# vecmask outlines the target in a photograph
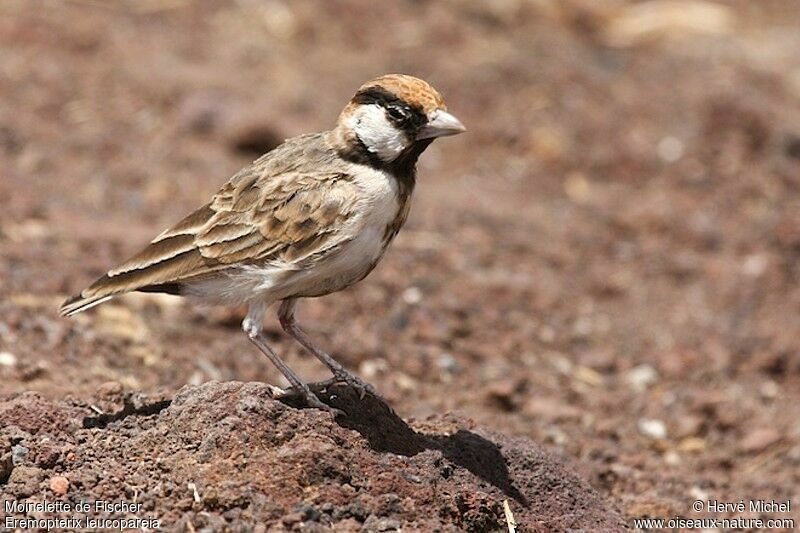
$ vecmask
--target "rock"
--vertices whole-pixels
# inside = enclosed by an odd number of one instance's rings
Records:
[[[421,290],[417,287],[412,286],[403,291],[402,298],[404,302],[410,305],[415,305],[421,302],[424,296]]]
[[[57,463],[60,457],[60,452],[56,447],[49,443],[39,446],[36,451],[34,461],[35,465],[45,469],[49,469],[54,467]]]
[[[780,388],[776,382],[770,380],[762,384],[759,388],[759,392],[763,398],[768,399],[773,399],[779,396],[780,392]]]
[[[569,199],[578,204],[584,204],[590,199],[592,191],[590,183],[584,174],[573,172],[567,176],[563,184],[564,190]]]
[[[26,466],[18,466],[13,469],[10,475],[4,489],[0,494],[0,499],[5,499],[4,493],[7,491],[16,498],[25,498],[38,492],[40,484],[44,478],[44,471],[38,467]]]
[[[487,387],[486,396],[487,403],[504,411],[510,412],[518,409],[518,397],[523,385],[520,381],[506,380],[491,384]]]
[[[443,353],[437,358],[436,363],[437,367],[444,373],[449,374],[455,374],[459,373],[462,369],[455,357],[449,353]]]
[[[621,530],[626,526],[618,511],[608,506],[589,485],[559,459],[525,439],[507,437],[474,427],[473,423],[452,417],[426,419],[424,432],[413,429],[371,394],[361,400],[357,392],[344,386],[314,387],[324,401],[350,414],[336,418],[317,409],[300,409],[289,399],[275,401],[268,386],[261,383],[211,382],[195,387],[184,387],[167,408],[150,409],[145,399],[139,409],[125,411],[102,424],[75,430],[73,424],[88,415],[67,402],[47,404],[51,417],[61,420],[54,428],[46,417],[33,419],[22,443],[35,451],[44,445],[41,434],[70,450],[70,458],[58,457],[59,475],[49,478],[50,490],[62,496],[73,486],[83,487],[85,499],[131,500],[130,487],[137,486],[137,501],[167,529],[191,522],[197,531],[232,520],[245,529],[262,523],[267,531],[289,524],[307,531],[334,529],[388,531],[400,529],[486,531],[504,528],[503,501],[508,500],[517,521],[538,530]],[[0,486],[0,499],[24,497],[41,491],[45,475],[42,468],[15,466],[6,484]],[[7,437],[9,408],[0,400],[0,440]],[[32,394],[12,400],[19,409],[26,406],[19,398],[41,407],[41,399]]]
[[[385,359],[380,358],[376,359],[368,359],[362,362],[359,366],[359,374],[369,381],[373,379],[377,376],[386,372],[389,368],[388,362]]]
[[[62,476],[56,476],[51,478],[49,484],[50,489],[57,495],[65,495],[68,491],[70,485],[69,481],[66,477]]]
[[[698,437],[687,437],[680,441],[678,445],[678,450],[683,453],[703,453],[706,449],[706,440]]]
[[[14,445],[11,450],[12,461],[14,465],[19,465],[23,463],[28,455],[29,449],[24,446],[20,445]]]
[[[675,466],[681,463],[681,457],[677,452],[673,451],[668,451],[664,454],[663,459],[665,463],[671,466]]]
[[[575,367],[573,374],[576,380],[591,386],[598,387],[604,385],[604,379],[602,374],[587,366],[579,365]]]
[[[374,515],[370,515],[364,523],[361,532],[368,533],[397,532],[402,531],[402,526],[400,522],[396,520],[385,518],[379,518]]]
[[[663,421],[655,419],[640,419],[638,423],[638,430],[644,435],[650,438],[658,440],[664,440],[667,436],[667,428]]]
[[[625,380],[634,391],[638,392],[642,392],[648,388],[652,384],[658,380],[658,373],[651,365],[643,364],[630,369],[625,375]]]
[[[685,150],[683,141],[673,136],[665,136],[658,143],[656,149],[657,154],[662,161],[669,163],[673,163],[679,160],[683,155]]]
[[[0,456],[0,485],[6,482],[11,474],[13,470],[14,466],[11,453],[5,453]]]
[[[110,381],[102,384],[98,387],[97,392],[98,396],[102,398],[110,398],[118,396],[123,390],[122,384],[116,381]]]
[[[756,278],[761,277],[767,269],[769,265],[769,257],[765,254],[756,253],[746,256],[741,266],[742,273],[749,277]]]
[[[17,363],[17,359],[15,355],[9,352],[5,351],[0,351],[0,366],[9,367],[14,367]]]

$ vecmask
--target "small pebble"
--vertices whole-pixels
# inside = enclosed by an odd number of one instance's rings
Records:
[[[592,386],[602,386],[605,380],[601,374],[589,367],[581,365],[578,365],[574,370],[573,375],[577,380]]]
[[[122,392],[123,388],[119,382],[114,381],[110,381],[104,383],[97,388],[97,394],[102,397],[112,397],[117,395]]]
[[[456,373],[460,371],[460,367],[457,361],[452,355],[448,353],[444,353],[439,356],[437,360],[437,365],[439,369],[445,372],[452,374]]]
[[[673,466],[680,464],[681,458],[679,454],[674,451],[669,451],[664,454],[663,458],[666,464]]]
[[[658,380],[658,373],[651,365],[643,364],[633,368],[626,373],[625,380],[634,391],[642,392],[648,388],[652,384]]]
[[[706,444],[705,439],[697,437],[688,437],[680,441],[678,448],[680,452],[687,453],[703,453],[706,449]]]
[[[507,380],[501,382],[495,383],[488,386],[486,393],[487,400],[491,403],[505,411],[515,411],[517,407],[517,402],[514,398],[517,396],[518,386],[516,383]]]
[[[69,481],[66,477],[62,476],[56,476],[51,479],[49,485],[50,489],[56,494],[63,495],[67,493],[69,488]]]
[[[422,301],[423,295],[422,291],[418,288],[412,286],[403,291],[402,296],[404,302],[410,305],[414,305],[419,303]]]
[[[555,427],[550,427],[545,430],[545,437],[546,441],[552,442],[555,446],[563,446],[567,444],[569,440],[567,436],[564,432],[559,429]]]
[[[684,155],[684,143],[678,138],[671,136],[666,136],[659,141],[657,147],[657,155],[664,161],[670,163],[678,161]]]
[[[708,492],[697,486],[694,486],[689,489],[689,494],[693,499],[698,500],[704,500],[702,501],[708,500],[710,496]]]
[[[747,256],[741,266],[742,272],[747,276],[755,278],[760,277],[767,269],[769,262],[768,257],[764,254],[755,253]]]
[[[12,459],[14,466],[19,465],[23,463],[29,451],[27,447],[20,445],[13,445],[12,448]]]
[[[571,361],[565,357],[561,355],[555,355],[550,357],[550,361],[553,366],[558,373],[566,375],[572,372],[573,365]]]
[[[193,498],[195,502],[199,503],[201,500],[196,484],[192,482],[188,483],[187,488],[191,491]]]
[[[666,439],[667,435],[667,429],[665,424],[661,420],[653,419],[643,419],[639,419],[638,426],[639,431],[644,435],[653,439],[660,440]]]
[[[359,366],[359,373],[366,379],[373,379],[380,374],[386,372],[388,369],[388,364],[386,360],[379,358],[375,359],[369,359],[362,362]]]
[[[563,185],[565,194],[574,202],[580,204],[586,203],[591,198],[592,192],[592,187],[585,175],[579,172],[571,172],[566,178]]]
[[[766,399],[773,399],[777,397],[780,391],[778,386],[775,382],[770,380],[762,384],[759,390],[762,397]]]
[[[11,353],[3,350],[0,354],[0,366],[9,367],[17,366],[17,359],[15,355]]]
[[[405,392],[410,392],[417,389],[417,382],[411,377],[401,372],[395,376],[394,381],[398,388]]]

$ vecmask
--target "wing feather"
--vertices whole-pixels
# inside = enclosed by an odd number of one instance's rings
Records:
[[[108,273],[62,307],[62,313],[69,314],[80,311],[103,298],[135,290],[179,292],[182,283],[217,275],[237,265],[292,264],[336,248],[349,238],[350,232],[342,230],[355,215],[359,191],[353,179],[342,171],[316,172],[292,166],[289,171],[273,174],[275,162],[266,156],[233,177],[213,198],[211,202],[197,210],[161,234],[139,253]]]
[[[207,204],[186,217],[182,220],[156,237],[152,242],[155,243],[169,237],[173,237],[179,235],[191,235],[198,231],[215,214],[210,205]]]
[[[142,270],[156,264],[178,256],[195,248],[194,239],[193,235],[176,235],[153,242],[143,250],[119,267],[108,271],[108,277],[114,277],[132,271]]]

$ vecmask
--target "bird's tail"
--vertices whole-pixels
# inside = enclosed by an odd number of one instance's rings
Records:
[[[81,294],[79,294],[70,298],[61,305],[60,312],[62,316],[69,317],[98,305],[112,298],[115,295],[108,295],[85,297]]]

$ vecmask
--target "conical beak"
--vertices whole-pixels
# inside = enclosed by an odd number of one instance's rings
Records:
[[[428,139],[437,137],[455,135],[467,131],[464,126],[454,115],[442,110],[436,110],[431,115],[426,125],[418,133],[416,140]]]

